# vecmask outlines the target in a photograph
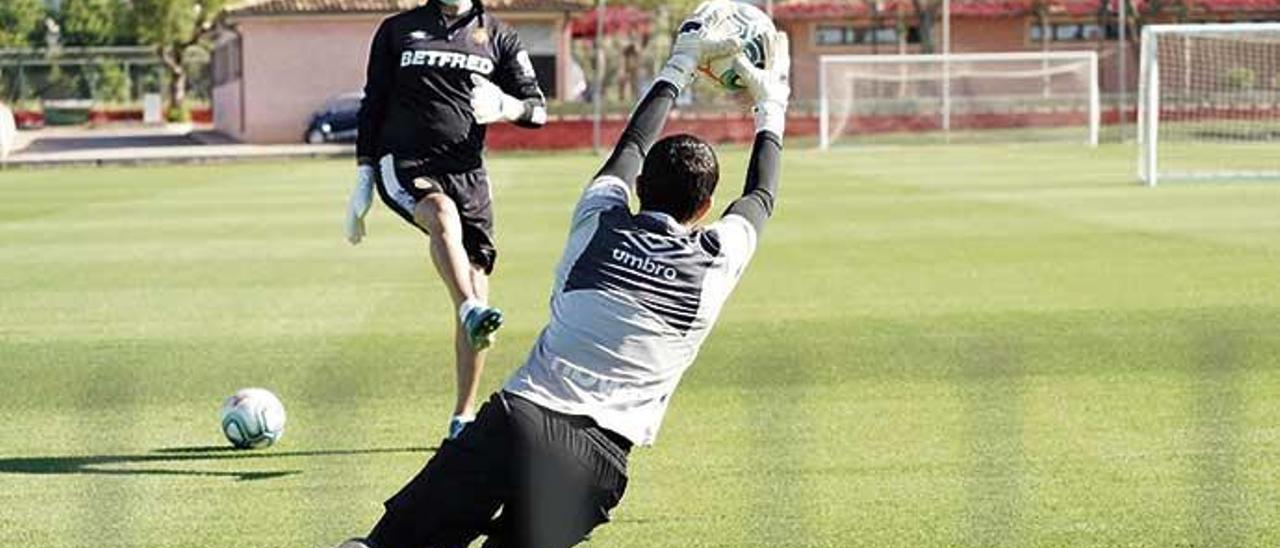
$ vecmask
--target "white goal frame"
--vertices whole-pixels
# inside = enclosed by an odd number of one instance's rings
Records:
[[[1280,171],[1207,171],[1163,173],[1159,172],[1159,130],[1161,118],[1160,89],[1159,41],[1162,36],[1188,36],[1237,32],[1264,31],[1280,33],[1280,23],[1229,23],[1148,25],[1143,28],[1141,40],[1139,97],[1138,106],[1138,179],[1153,188],[1163,179],[1183,180],[1238,179],[1280,179]]]
[[[995,52],[983,53],[905,54],[887,54],[821,55],[819,61],[819,145],[821,150],[829,150],[831,143],[831,100],[828,86],[831,66],[841,64],[942,63],[942,81],[941,130],[950,133],[952,103],[950,66],[952,62],[1047,61],[1077,61],[1087,63],[1089,75],[1089,94],[1088,131],[1083,143],[1097,147],[1101,120],[1101,108],[1097,51],[1084,51]]]

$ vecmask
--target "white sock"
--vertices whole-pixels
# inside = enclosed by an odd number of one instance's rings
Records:
[[[472,310],[486,306],[485,302],[478,299],[468,299],[461,304],[458,311],[460,320],[465,321],[467,317]]]

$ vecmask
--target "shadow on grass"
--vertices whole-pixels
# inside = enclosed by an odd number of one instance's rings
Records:
[[[299,474],[302,470],[246,471],[191,470],[164,466],[179,463],[214,461],[230,461],[269,459],[290,459],[316,457],[405,453],[425,453],[435,451],[435,447],[418,447],[298,451],[240,450],[223,446],[211,447],[178,447],[157,449],[150,454],[0,458],[0,474],[33,474],[72,475],[79,474],[128,476],[133,475],[215,477],[226,477],[241,481],[269,479]],[[162,467],[129,468],[108,468],[113,465],[158,464]]]

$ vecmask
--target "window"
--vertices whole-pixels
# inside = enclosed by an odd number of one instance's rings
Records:
[[[1103,26],[1096,23],[1055,23],[1048,25],[1049,41],[1065,42],[1094,41],[1104,39],[1118,39],[1118,26],[1113,23]],[[1028,27],[1028,39],[1032,42],[1040,42],[1044,39],[1046,27],[1033,21]]]
[[[815,35],[818,46],[824,46],[843,45],[849,43],[846,38],[845,31],[853,29],[847,27],[819,26]]]
[[[869,29],[866,33],[871,37],[868,43],[889,44],[896,44],[898,41],[898,33],[897,28],[885,27],[887,28]]]
[[[900,32],[896,26],[868,27],[821,25],[816,28],[815,39],[817,46],[842,46],[884,44],[898,44]],[[919,33],[916,27],[909,27],[907,34],[906,43],[919,43]]]
[[[1077,41],[1083,39],[1082,26],[1075,24],[1058,24],[1053,26],[1053,41]]]

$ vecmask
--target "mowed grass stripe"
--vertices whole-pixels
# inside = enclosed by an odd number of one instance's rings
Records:
[[[1133,184],[1131,147],[959,146],[849,148],[826,153],[788,151],[782,201],[749,272],[675,400],[656,448],[635,451],[632,485],[613,522],[593,536],[592,546],[1065,546],[1274,545],[1280,542],[1277,409],[1280,296],[1276,292],[1279,186],[1187,185],[1148,190]],[[438,438],[452,398],[450,315],[419,236],[376,206],[367,243],[354,249],[342,242],[339,221],[350,178],[349,162],[292,163],[5,173],[0,182],[0,405],[6,511],[0,521],[19,540],[46,546],[328,545],[371,526],[383,500],[420,467]],[[494,155],[500,258],[494,293],[510,317],[484,383],[493,389],[522,358],[545,316],[546,296],[573,200],[600,160],[587,155]],[[138,460],[167,450],[219,445],[214,409],[235,387],[264,384],[281,394],[290,411],[290,430],[280,447],[233,458],[207,450],[182,460]],[[740,189],[744,150],[724,149],[720,207]],[[66,473],[57,467],[77,459],[116,455],[135,460],[90,466],[113,473]],[[45,462],[46,473],[21,472],[12,458]],[[106,498],[132,501],[95,514]]]

